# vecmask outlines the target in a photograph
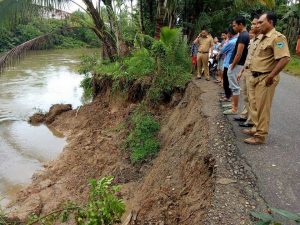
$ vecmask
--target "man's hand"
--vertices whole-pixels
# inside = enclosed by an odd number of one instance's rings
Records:
[[[230,70],[232,70],[236,67],[234,66],[236,65],[232,64],[231,63]]]
[[[237,76],[237,81],[239,82],[242,76],[242,75],[241,71]]]
[[[274,80],[273,76],[267,76],[265,82],[267,87],[271,86],[274,82]]]

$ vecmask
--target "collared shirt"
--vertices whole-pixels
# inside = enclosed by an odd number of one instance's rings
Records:
[[[250,40],[250,42],[248,48],[248,53],[245,63],[245,67],[250,67],[251,62],[253,57],[254,52],[257,47],[259,40],[260,40],[259,37],[263,35],[259,35]]]
[[[213,43],[214,45],[213,40],[211,36],[209,36],[205,37],[206,38],[202,37],[198,38],[198,42],[199,46],[198,51],[201,52],[209,52],[209,50],[213,45]]]
[[[274,27],[273,29],[266,34],[258,37],[259,39],[256,49],[254,51],[252,60],[250,66],[250,70],[253,72],[258,72],[265,73],[270,72],[273,70],[276,65],[276,61],[284,57],[290,57],[290,54],[287,41],[285,36],[279,32],[277,32]]]
[[[221,54],[225,55],[224,62],[223,64],[225,68],[228,68],[229,66],[229,62],[231,58],[231,56],[234,50],[238,36],[237,34],[236,36],[235,36],[228,40],[229,41],[225,44],[224,45],[222,49],[221,50]]]

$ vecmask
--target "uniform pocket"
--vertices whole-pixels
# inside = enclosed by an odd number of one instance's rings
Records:
[[[265,57],[268,56],[273,55],[273,49],[271,45],[263,45],[260,47],[259,56]]]

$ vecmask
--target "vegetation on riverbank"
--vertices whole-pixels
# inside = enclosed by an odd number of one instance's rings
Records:
[[[140,162],[151,156],[154,156],[158,151],[160,147],[160,143],[157,137],[158,132],[160,128],[160,124],[156,121],[151,113],[147,112],[141,108],[132,113],[134,114],[130,116],[130,123],[129,127],[131,127],[130,131],[125,141],[126,149],[130,151],[131,157],[131,161],[134,163]]]
[[[74,29],[74,25],[68,20],[54,19],[36,18],[27,22],[21,23],[14,27],[9,28],[4,26],[0,28],[0,53],[7,51],[27,41],[37,37],[48,33],[55,32],[49,40],[49,41],[40,44],[38,49],[51,49],[56,48],[58,49],[63,48],[98,47],[100,46],[100,42],[96,35],[95,35],[93,31],[87,28],[81,27]],[[84,13],[77,12],[73,15],[84,17]]]
[[[145,90],[146,101],[151,101],[151,104],[155,104],[167,95],[171,95],[176,90],[184,89],[187,82],[191,79],[191,75],[189,73],[190,64],[188,54],[188,46],[182,39],[182,33],[180,29],[170,29],[166,27],[161,30],[160,40],[156,40],[147,35],[139,35],[135,40],[135,45],[129,56],[120,58],[114,62],[111,62],[103,60],[98,60],[94,57],[84,57],[80,67],[80,72],[85,74],[86,78],[82,84],[82,85],[88,94],[90,92],[91,84],[88,74],[91,73],[98,79],[105,77],[113,81],[113,89],[118,89],[122,91],[128,90],[130,83],[136,82],[145,83]]]
[[[291,57],[291,61],[289,63],[285,68],[285,72],[286,72],[293,75],[300,76],[300,57],[295,55]]]
[[[64,223],[71,219],[75,219],[76,225],[112,225],[120,222],[122,216],[125,211],[125,205],[122,199],[116,195],[120,192],[120,187],[116,185],[113,185],[113,181],[114,177],[104,177],[97,181],[94,179],[89,182],[90,188],[90,193],[88,202],[83,206],[81,206],[75,203],[69,202],[62,204],[63,206],[59,209],[42,216],[40,216],[33,214],[25,221],[17,221],[11,220],[6,218],[5,214],[0,211],[0,224],[7,225],[13,225],[24,224],[28,225],[39,224],[53,224],[60,219],[62,223]]]

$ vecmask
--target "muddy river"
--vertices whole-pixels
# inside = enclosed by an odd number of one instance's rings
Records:
[[[32,126],[26,122],[29,116],[38,111],[47,111],[51,105],[58,103],[70,103],[75,108],[81,105],[84,101],[82,97],[83,91],[80,85],[83,76],[77,72],[80,56],[84,54],[93,54],[96,50],[83,49],[78,50],[55,50],[39,51],[31,53],[13,68],[0,75],[0,206],[5,206],[9,200],[16,194],[16,192],[31,182],[31,177],[35,171],[42,170],[44,162],[54,159],[62,150],[66,142],[65,138],[56,131],[50,130],[44,125],[36,126]]]

